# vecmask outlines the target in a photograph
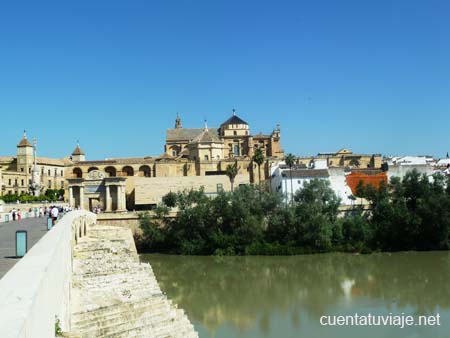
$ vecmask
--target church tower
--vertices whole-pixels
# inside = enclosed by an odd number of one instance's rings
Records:
[[[25,173],[28,177],[29,174],[31,177],[31,170],[33,166],[33,146],[27,138],[26,131],[24,130],[23,136],[21,140],[17,146],[17,171]],[[28,183],[28,178],[27,181]]]
[[[75,149],[73,150],[71,158],[73,162],[80,162],[85,161],[85,154],[84,152],[80,147],[78,142],[77,145]]]
[[[182,128],[182,124],[181,119],[178,113],[177,112],[177,116],[175,122],[175,129],[177,129]]]

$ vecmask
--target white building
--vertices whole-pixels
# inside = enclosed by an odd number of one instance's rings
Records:
[[[435,163],[435,159],[431,156],[404,156],[402,157],[394,157],[390,158],[387,162],[389,166],[396,165],[404,165],[408,166],[415,165],[424,165],[428,164],[431,165]]]
[[[306,183],[311,181],[313,179],[327,180],[335,193],[341,200],[341,205],[352,205],[352,193],[350,188],[347,184],[344,170],[339,168],[332,168],[328,169],[326,165],[326,161],[321,161],[319,160],[310,168],[295,166],[292,169],[292,173],[287,165],[282,163],[272,168],[271,185],[273,191],[282,193],[286,201],[291,201],[296,192],[302,189]],[[291,184],[291,173],[292,175],[292,187]]]
[[[450,158],[444,158],[446,159],[441,159],[437,161],[436,166],[439,167],[443,167],[447,168],[450,167]]]

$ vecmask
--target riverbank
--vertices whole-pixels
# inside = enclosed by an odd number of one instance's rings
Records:
[[[393,179],[388,186],[383,184],[377,189],[370,185],[358,187],[358,194],[370,202],[370,212],[356,206],[343,217],[339,216],[340,202],[327,181],[315,179],[308,182],[295,195],[293,200],[287,205],[280,194],[262,191],[252,186],[243,186],[230,193],[222,192],[214,198],[207,197],[202,190],[171,193],[163,197],[163,204],[159,205],[152,214],[144,213],[140,215],[139,224],[142,233],[136,236],[136,243],[140,252],[157,252],[192,255],[286,255],[306,253],[318,253],[338,251],[356,253],[409,251],[448,250],[450,246],[450,180],[436,175],[431,183],[428,178],[412,170],[401,180]],[[175,207],[177,211],[175,216],[169,214]]]

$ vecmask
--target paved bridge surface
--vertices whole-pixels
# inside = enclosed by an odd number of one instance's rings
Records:
[[[18,230],[26,230],[28,234],[27,236],[28,240],[28,250],[47,233],[47,218],[45,217],[37,218],[27,218],[19,221],[1,222],[0,225],[0,279],[21,259],[15,257],[15,232]]]

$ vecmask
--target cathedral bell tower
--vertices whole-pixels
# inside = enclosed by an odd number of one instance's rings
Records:
[[[31,177],[31,170],[33,166],[33,145],[28,141],[27,136],[25,129],[21,140],[17,146],[17,171],[26,173],[27,177],[29,174]]]
[[[177,112],[177,116],[175,122],[175,129],[177,129],[182,128],[182,124],[181,119],[178,113]]]

